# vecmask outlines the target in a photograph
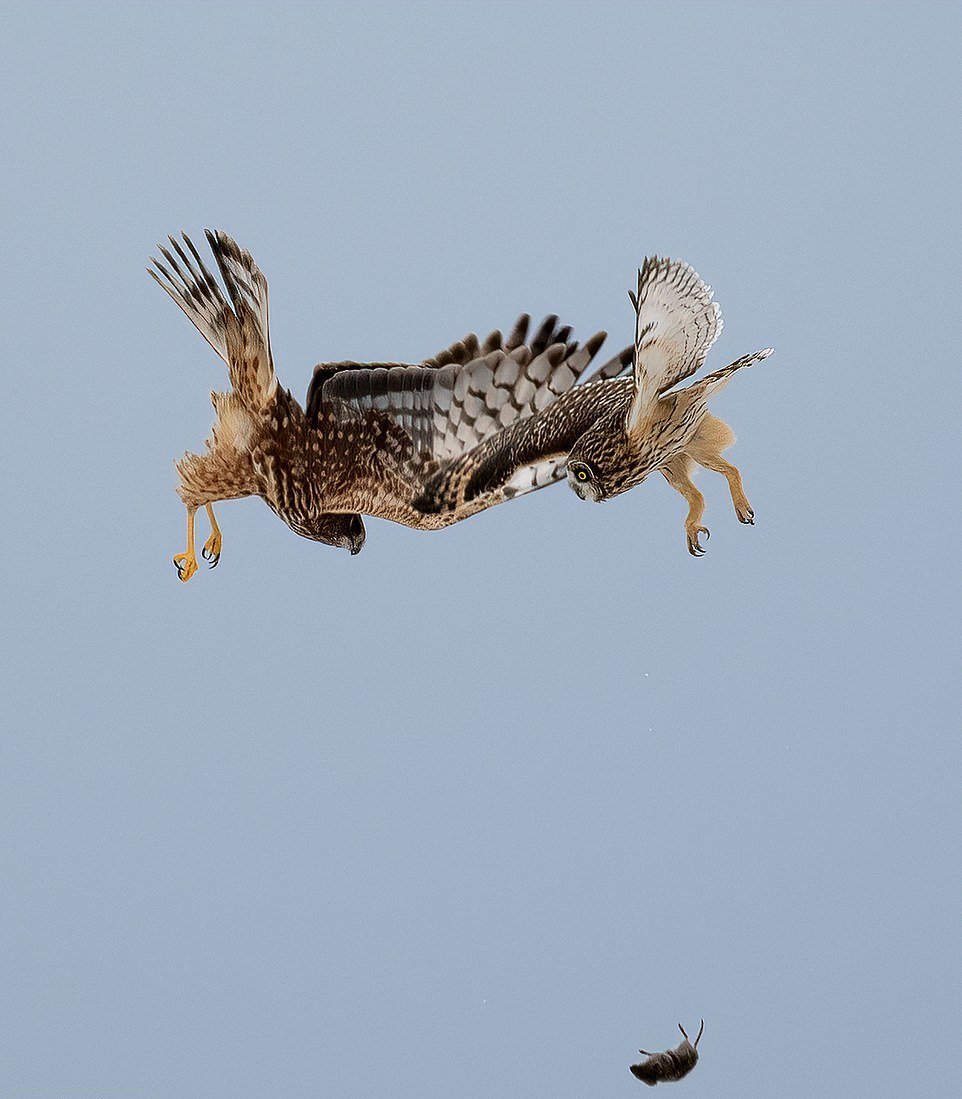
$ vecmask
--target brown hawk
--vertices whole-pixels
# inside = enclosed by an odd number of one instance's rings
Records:
[[[697,557],[704,552],[698,536],[710,534],[701,523],[706,501],[690,479],[696,463],[726,476],[738,520],[751,525],[755,516],[746,496],[738,469],[720,456],[736,439],[730,427],[707,411],[708,398],[725,386],[735,371],[769,357],[771,348],[748,355],[680,390],[671,388],[700,369],[723,324],[710,290],[693,269],[683,262],[647,257],[638,274],[637,292],[629,292],[636,314],[632,377],[596,381],[568,390],[537,416],[520,421],[434,474],[417,506],[445,513],[510,483],[519,468],[563,461],[569,484],[580,498],[598,502],[612,498],[641,483],[653,471],[658,469],[690,505],[685,525],[689,551]]]
[[[439,529],[508,499],[542,487],[565,477],[564,457],[549,440],[549,456],[515,463],[502,482],[446,506],[435,506],[428,488],[452,465],[522,421],[537,419],[584,374],[606,337],[601,331],[580,346],[552,315],[528,338],[530,318],[522,314],[507,339],[496,330],[482,342],[472,333],[420,365],[345,362],[317,365],[304,407],[278,383],[270,347],[267,282],[251,257],[223,232],[205,233],[225,285],[229,301],[185,233],[182,242],[173,239],[149,272],[181,308],[228,366],[232,391],[211,394],[217,418],[205,454],[186,454],[177,464],[179,494],[187,509],[187,549],[173,558],[181,581],[195,574],[194,517],[205,506],[212,532],[201,553],[214,567],[220,558],[222,539],[211,505],[218,501],[258,494],[297,534],[358,553],[366,537],[361,514],[385,518],[420,529]],[[596,370],[591,381],[616,377],[631,364],[630,346]]]

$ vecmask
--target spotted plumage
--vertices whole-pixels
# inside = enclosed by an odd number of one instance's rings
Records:
[[[728,426],[708,412],[708,399],[724,387],[736,371],[768,357],[771,348],[746,356],[680,390],[671,388],[700,369],[723,323],[710,289],[690,266],[679,261],[648,258],[639,272],[636,291],[629,292],[636,314],[631,376],[600,381],[568,390],[540,414],[517,422],[496,439],[489,439],[436,474],[427,485],[419,506],[442,513],[498,490],[506,492],[535,464],[552,463],[566,472],[568,482],[581,499],[598,502],[612,498],[641,483],[652,471],[659,470],[690,504],[685,531],[690,552],[697,556],[704,552],[699,539],[709,533],[701,524],[705,501],[690,479],[695,463],[725,474],[739,521],[751,524],[754,518],[737,469],[720,455],[736,439]]]
[[[429,482],[484,442],[545,411],[576,384],[592,362],[606,336],[600,332],[580,346],[552,315],[529,337],[530,318],[523,314],[506,339],[496,330],[482,342],[472,333],[419,365],[326,363],[316,367],[304,407],[278,383],[270,347],[267,282],[251,257],[223,232],[207,232],[207,238],[227,291],[227,298],[187,235],[164,246],[149,273],[176,302],[228,366],[232,391],[211,394],[217,417],[205,454],[186,454],[178,463],[179,493],[188,510],[188,548],[174,559],[181,579],[187,580],[197,569],[193,540],[195,511],[205,506],[213,527],[203,555],[216,564],[222,544],[211,505],[219,500],[257,495],[299,535],[359,552],[365,537],[362,513],[423,529],[438,529],[503,501],[564,478],[564,461],[535,459],[512,469],[512,480],[446,509],[424,508],[419,503]],[[630,347],[595,370],[594,379],[612,378],[631,362]]]

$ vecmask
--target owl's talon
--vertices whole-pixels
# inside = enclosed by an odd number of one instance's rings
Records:
[[[705,553],[705,548],[700,544],[699,535],[703,534],[707,540],[710,539],[710,532],[707,527],[699,526],[692,526],[687,529],[687,534],[688,548],[691,555],[696,557],[701,556]]]

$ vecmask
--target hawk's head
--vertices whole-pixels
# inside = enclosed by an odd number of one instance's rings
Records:
[[[364,544],[366,536],[365,526],[360,515],[347,513],[322,513],[308,524],[303,522],[288,522],[292,529],[301,536],[338,548],[349,549],[352,555],[359,553]]]

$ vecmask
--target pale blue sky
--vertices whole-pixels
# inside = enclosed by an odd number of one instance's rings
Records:
[[[626,1067],[638,1050],[675,1044],[675,1024],[707,1019],[701,1059],[684,1096],[951,1095],[959,1087],[962,998],[958,521],[959,5],[634,5],[338,6],[9,6],[4,8],[1,207],[4,255],[4,716],[0,752],[0,1096],[21,1099],[580,1098],[640,1094]],[[223,371],[208,347],[143,271],[149,252],[167,232],[222,226],[253,252],[270,280],[274,353],[282,382],[302,395],[317,359],[419,359],[463,334],[555,310],[583,336],[603,326],[619,348],[632,331],[626,290],[646,252],[685,257],[713,284],[727,321],[712,366],[771,343],[776,356],[733,382],[714,406],[732,424],[757,526],[736,523],[721,477],[701,473],[713,538],[700,561],[684,551],[682,502],[658,477],[602,508],[557,487],[431,536],[372,520],[359,558],[296,538],[255,499],[223,506],[224,560],[184,587],[169,562],[185,537],[171,463],[205,438]]]

